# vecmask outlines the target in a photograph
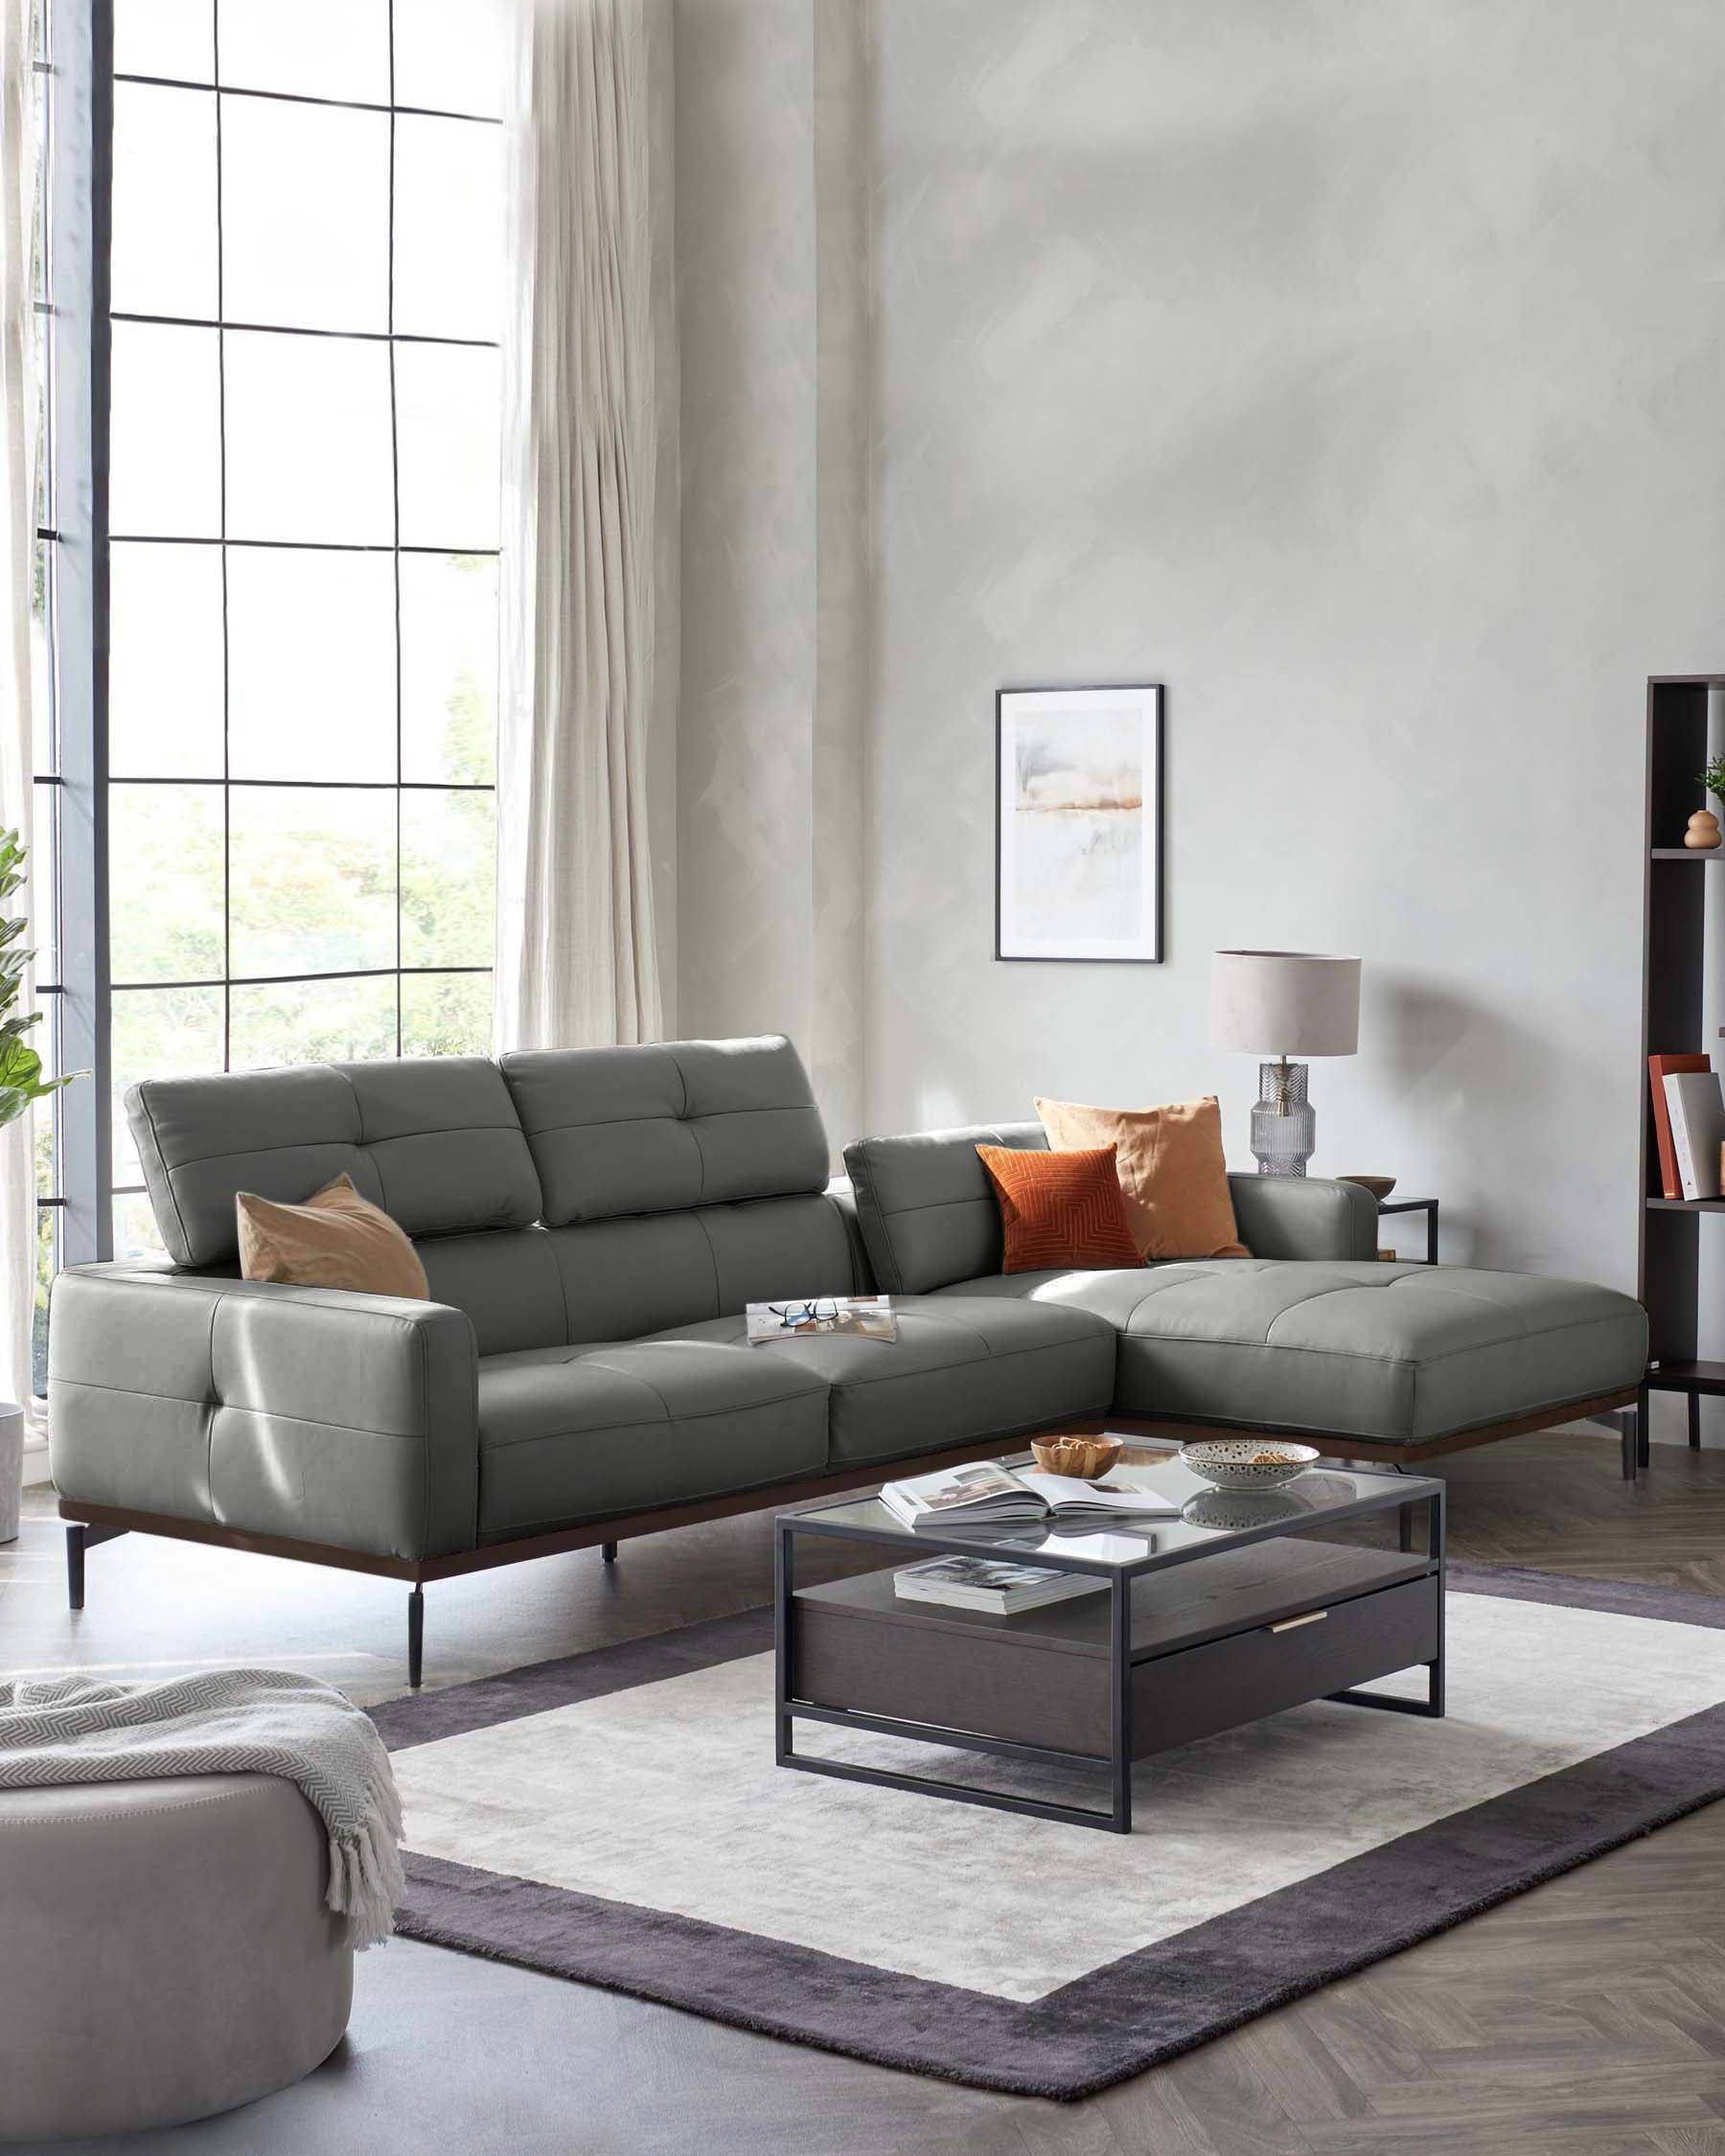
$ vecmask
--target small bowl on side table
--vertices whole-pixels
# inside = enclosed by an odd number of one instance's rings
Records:
[[[1037,1467],[1045,1472],[1083,1480],[1095,1480],[1117,1465],[1124,1444],[1119,1436],[1056,1434],[1031,1440],[1031,1451]]]
[[[1237,1491],[1272,1488],[1291,1481],[1309,1470],[1322,1456],[1317,1448],[1277,1438],[1244,1437],[1196,1441],[1181,1447],[1180,1463],[1217,1488]]]

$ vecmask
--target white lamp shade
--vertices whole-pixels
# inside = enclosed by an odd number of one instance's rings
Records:
[[[1233,951],[1214,953],[1212,975],[1211,1045],[1220,1050],[1299,1058],[1347,1055],[1357,1052],[1361,960],[1356,956],[1279,952]]]

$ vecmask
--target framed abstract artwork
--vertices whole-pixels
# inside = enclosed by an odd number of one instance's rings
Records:
[[[1157,963],[1162,961],[1162,688],[1146,686],[1004,690],[997,695],[997,864],[996,957],[1008,960],[1076,960]]]

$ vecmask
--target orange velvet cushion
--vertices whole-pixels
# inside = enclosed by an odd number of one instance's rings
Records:
[[[284,1204],[242,1191],[235,1196],[242,1273],[244,1278],[429,1300],[427,1277],[409,1238],[391,1217],[363,1198],[345,1173],[300,1204]]]
[[[1198,1100],[1137,1112],[1110,1110],[1039,1098],[1035,1105],[1051,1147],[1079,1148],[1112,1145],[1127,1216],[1138,1251],[1146,1262],[1250,1254],[1240,1242],[1228,1181],[1217,1097],[1206,1096]]]
[[[976,1148],[995,1187],[1003,1225],[1004,1273],[1045,1270],[1133,1268],[1141,1262],[1133,1239],[1116,1170],[1114,1145],[1094,1150],[1042,1152],[979,1145]]]

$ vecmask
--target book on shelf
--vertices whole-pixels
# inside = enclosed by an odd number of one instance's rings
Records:
[[[1717,1198],[1720,1194],[1721,1143],[1725,1140],[1725,1102],[1718,1074],[1709,1071],[1668,1074],[1664,1080],[1681,1198],[1688,1200]]]
[[[888,1296],[826,1296],[794,1297],[782,1302],[748,1303],[745,1311],[748,1344],[759,1346],[791,1340],[829,1335],[894,1342],[898,1335],[898,1323]]]
[[[1181,1502],[1167,1498],[1138,1469],[1121,1468],[1093,1482],[1030,1469],[1010,1470],[992,1462],[980,1462],[885,1484],[880,1499],[907,1526],[1006,1525],[1047,1519],[1077,1520],[1123,1515],[1175,1517]]]
[[[1684,1195],[1675,1154],[1670,1116],[1665,1084],[1667,1076],[1706,1073],[1711,1067],[1709,1056],[1697,1053],[1668,1053],[1649,1056],[1648,1063],[1653,1117],[1663,1196],[1674,1200]]]
[[[945,1556],[895,1571],[894,1595],[901,1599],[1005,1616],[1104,1591],[1109,1582],[1093,1576],[1059,1572],[1008,1561],[964,1556]]]

